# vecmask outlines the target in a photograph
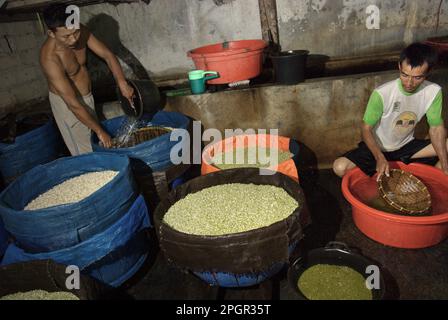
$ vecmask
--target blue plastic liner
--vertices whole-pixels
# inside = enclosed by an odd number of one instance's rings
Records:
[[[274,264],[269,268],[263,272],[242,274],[238,274],[223,272],[192,272],[199,278],[212,286],[216,286],[228,288],[250,287],[261,283],[267,280],[281,271],[287,264],[278,262]],[[294,241],[293,243],[289,245],[288,250],[290,256],[297,246],[298,241]]]
[[[116,287],[120,285],[127,280],[138,270],[145,260],[148,254],[148,245],[146,236],[143,230],[152,226],[149,219],[148,211],[142,196],[139,196],[127,213],[106,230],[75,246],[51,252],[33,254],[27,252],[13,244],[10,244],[7,249],[1,265],[6,265],[14,263],[36,260],[40,260],[51,259],[61,264],[78,266],[80,270],[103,282]]]
[[[45,252],[70,247],[88,239],[104,230],[124,215],[138,196],[137,189],[130,166],[129,158],[119,155],[99,153],[91,153],[84,155],[59,159],[48,164],[35,167],[9,185],[0,195],[0,215],[3,220],[6,230],[11,234],[19,246],[31,252]],[[88,197],[77,203],[55,206],[48,208],[32,211],[24,211],[23,208],[33,199],[57,185],[71,178],[90,172],[104,171],[105,170],[119,171],[118,175],[107,184]]]
[[[0,143],[0,171],[5,181],[10,181],[27,171],[38,165],[47,163],[57,159],[64,145],[59,132],[55,125],[54,121],[49,121],[44,125],[15,138],[14,144],[8,144]]]
[[[141,160],[145,164],[153,171],[163,171],[174,165],[170,159],[171,148],[180,142],[176,141],[170,141],[170,133],[161,136],[128,148],[108,149],[101,147],[97,136],[93,132],[91,140],[93,151],[98,152],[105,152],[117,154],[123,154],[128,156],[133,159]],[[187,129],[190,121],[185,115],[175,112],[158,111],[150,121],[146,121],[147,126],[162,126],[180,129]],[[122,126],[128,118],[124,116],[103,121],[102,124],[105,129],[111,136],[115,137]]]
[[[227,288],[231,288],[248,287],[256,285],[261,283],[280,272],[284,268],[286,264],[282,263],[277,263],[267,270],[263,272],[256,273],[250,274],[236,274],[220,272],[194,272],[194,274],[207,283],[213,286],[217,286]]]

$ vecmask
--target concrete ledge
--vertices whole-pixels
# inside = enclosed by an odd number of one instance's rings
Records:
[[[355,147],[361,138],[359,127],[367,103],[371,93],[377,86],[399,77],[397,70],[384,72],[315,79],[293,86],[263,86],[239,90],[230,90],[214,93],[176,97],[168,97],[165,110],[181,112],[193,118],[201,121],[205,128],[215,128],[221,130],[239,128],[270,129],[278,128],[281,135],[294,138],[302,143],[302,153],[304,160],[304,166],[309,166],[323,168],[329,168],[336,157]],[[436,70],[430,80],[442,85],[446,94],[448,84],[447,69]],[[418,134],[426,134],[425,121],[421,121],[422,126],[417,129]],[[444,114],[448,113],[445,107]]]

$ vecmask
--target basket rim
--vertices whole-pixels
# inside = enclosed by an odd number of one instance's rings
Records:
[[[162,126],[150,126],[146,127],[140,128],[135,132],[139,132],[153,130],[165,130],[169,132],[173,131],[175,129]]]
[[[170,133],[176,129],[162,126],[147,126],[149,127],[145,127],[137,129],[136,131],[131,134],[131,136],[135,136],[135,135],[144,133],[145,132],[160,130],[163,131],[161,134],[156,137],[154,137],[154,139],[158,138],[166,134]],[[116,148],[118,149],[122,149],[131,148],[137,146],[137,144],[132,146],[126,147]],[[116,140],[117,138],[118,137],[114,137],[113,140]]]

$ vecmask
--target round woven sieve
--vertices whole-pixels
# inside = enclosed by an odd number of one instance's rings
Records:
[[[378,187],[379,193],[386,203],[395,209],[399,210],[402,213],[408,215],[422,215],[427,213],[431,208],[431,197],[427,188],[423,183],[423,182],[410,173],[402,170],[392,169],[390,172],[390,176],[382,175],[378,182]]]

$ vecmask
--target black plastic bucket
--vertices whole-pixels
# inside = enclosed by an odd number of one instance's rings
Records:
[[[305,81],[305,73],[306,63],[309,51],[305,50],[294,50],[288,51],[281,52],[271,55],[272,62],[274,67],[275,77],[276,82],[282,84],[291,85],[299,83]]]
[[[297,259],[290,267],[288,271],[288,280],[291,286],[297,294],[300,299],[308,300],[304,294],[300,290],[298,286],[298,281],[303,273],[309,268],[315,265],[322,264],[344,266],[351,268],[362,275],[366,278],[371,275],[366,273],[367,266],[378,266],[378,264],[358,253],[353,249],[342,243],[336,242],[331,242],[324,248],[314,249],[307,254]],[[380,285],[379,289],[372,288],[372,300],[385,300],[386,288],[383,271],[380,267]]]
[[[144,115],[142,114],[148,115],[151,117],[160,110],[162,109],[160,93],[157,86],[150,80],[128,80],[129,85],[133,87],[134,91],[133,108],[130,104],[127,98],[122,95],[118,87],[117,88],[117,95],[121,105],[123,112],[128,116],[135,117],[139,119]]]

